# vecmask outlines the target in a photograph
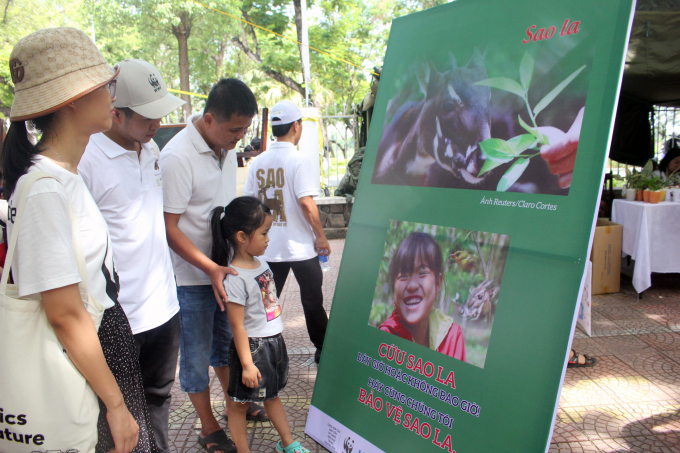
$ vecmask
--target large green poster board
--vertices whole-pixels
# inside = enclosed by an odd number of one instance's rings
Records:
[[[633,11],[632,0],[526,0],[520,1],[462,0],[394,20],[371,128],[306,431],[332,452],[544,452],[548,447],[598,200]]]

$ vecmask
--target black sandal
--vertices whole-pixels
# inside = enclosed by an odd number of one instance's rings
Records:
[[[228,438],[227,434],[221,429],[220,429],[204,437],[198,436],[198,443],[206,449],[208,453],[213,453],[216,451],[221,451],[225,453],[237,453],[236,447],[232,440]],[[206,446],[209,444],[215,444],[210,447]]]
[[[569,368],[592,367],[596,365],[598,360],[594,357],[592,357],[586,354],[580,354],[572,349],[573,355],[571,359],[569,359],[567,367]],[[585,363],[581,364],[579,361],[580,356],[586,357]]]
[[[260,405],[253,402],[252,401],[246,412],[246,421],[252,421],[263,422],[270,421],[263,406]]]
[[[246,412],[246,421],[266,422],[270,420],[263,406],[253,402],[251,402]],[[228,419],[228,415],[225,410],[222,414],[225,419]]]

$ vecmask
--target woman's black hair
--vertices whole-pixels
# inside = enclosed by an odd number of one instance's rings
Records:
[[[9,199],[13,192],[20,177],[27,173],[28,169],[32,166],[36,159],[36,155],[43,150],[39,150],[29,141],[28,134],[25,120],[11,123],[2,148],[2,154],[1,158],[2,166],[2,171],[4,178],[4,191],[5,199]],[[43,133],[51,126],[55,114],[53,113],[31,120],[36,129]]]
[[[421,232],[413,232],[400,243],[390,263],[389,270],[390,287],[393,288],[396,280],[400,274],[412,274],[415,270],[415,263],[418,259],[422,264],[426,264],[437,277],[442,273],[443,265],[443,258],[441,249],[439,245],[432,236]]]
[[[227,266],[231,258],[233,258],[236,246],[235,235],[242,230],[248,237],[264,223],[267,215],[271,215],[271,210],[257,198],[248,196],[243,196],[234,199],[225,207],[217,207],[212,210],[210,221],[212,236],[212,244],[211,259],[220,266]]]
[[[669,163],[674,159],[680,156],[680,147],[674,147],[669,149],[659,164],[659,170],[665,172],[666,172]]]

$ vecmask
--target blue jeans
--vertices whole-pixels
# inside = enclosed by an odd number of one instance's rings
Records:
[[[229,366],[229,347],[232,340],[232,334],[226,310],[222,312],[217,302],[211,285],[202,285],[198,286],[177,286],[177,292],[180,308],[180,369],[179,374],[181,389],[188,393],[199,393],[207,389],[209,385],[209,366],[220,367]]]

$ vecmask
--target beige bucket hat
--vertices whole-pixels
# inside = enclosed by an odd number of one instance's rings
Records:
[[[62,27],[38,30],[22,39],[16,44],[11,54],[9,63],[12,80],[15,86],[15,93],[10,115],[10,122],[22,121],[46,115],[108,83],[118,75],[117,69],[110,66],[106,61],[90,38],[83,31],[73,28]]]

